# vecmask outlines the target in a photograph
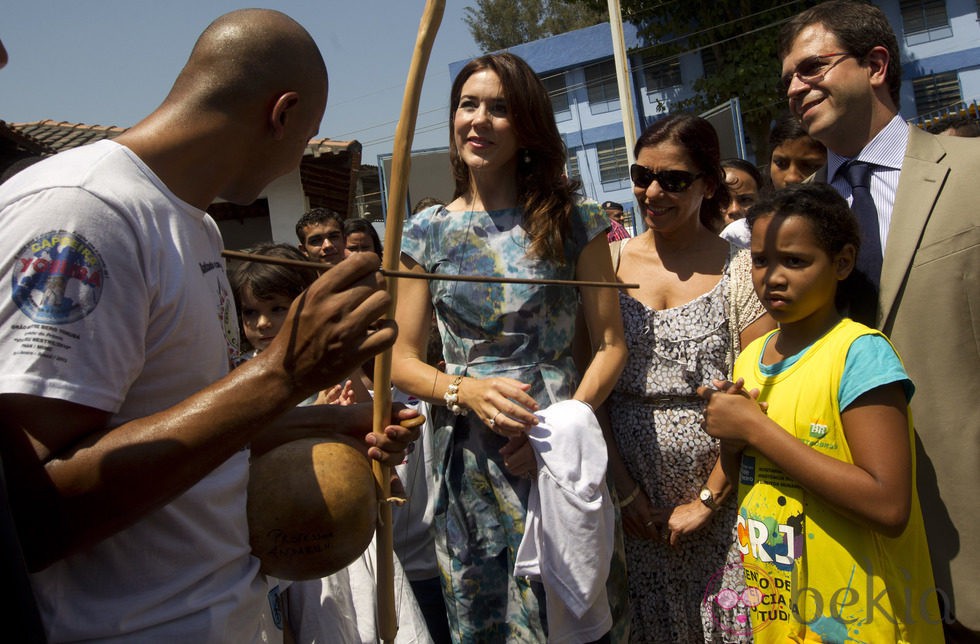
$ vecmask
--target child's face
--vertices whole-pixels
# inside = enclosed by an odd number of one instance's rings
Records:
[[[754,222],[751,239],[752,277],[756,292],[766,310],[782,326],[811,320],[818,324],[837,313],[834,300],[838,282],[849,274],[853,264],[847,249],[833,257],[819,244],[808,220],[802,216],[774,217],[770,214],[759,218]]]
[[[800,183],[818,170],[826,163],[826,153],[822,145],[805,135],[799,138],[785,141],[774,148],[771,155],[770,174],[774,188],[781,189],[790,184]]]
[[[731,168],[725,168],[725,178],[731,198],[730,204],[723,214],[726,225],[745,217],[749,208],[754,204],[758,197],[759,187],[751,175],[741,169]]]
[[[292,299],[284,295],[276,295],[267,299],[259,299],[254,297],[250,289],[246,289],[241,298],[241,318],[245,337],[252,346],[259,351],[266,349],[278,333],[288,312]]]
[[[374,245],[373,239],[366,233],[362,232],[353,232],[346,236],[346,246],[347,256],[360,252],[372,252],[376,254],[377,250]]]

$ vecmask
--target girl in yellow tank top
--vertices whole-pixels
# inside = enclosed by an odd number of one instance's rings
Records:
[[[715,381],[715,389],[702,388],[701,395],[707,399],[706,432],[720,439],[728,477],[739,484],[738,534],[747,583],[737,599],[751,608],[752,628],[756,642],[943,642],[941,621],[922,519],[914,484],[914,450],[908,401],[914,390],[894,349],[882,334],[841,314],[855,297],[875,297],[860,286],[870,284],[854,268],[860,240],[856,222],[845,201],[827,184],[804,184],[781,190],[751,209],[748,219],[752,232],[753,283],[761,302],[781,327],[745,348],[734,367],[735,383]]]

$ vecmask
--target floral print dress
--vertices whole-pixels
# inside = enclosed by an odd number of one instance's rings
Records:
[[[531,481],[508,474],[499,451],[507,440],[492,432],[473,414],[455,417],[443,406],[433,406],[436,475],[439,488],[434,519],[436,547],[454,642],[544,642],[546,637],[545,601],[540,584],[513,577],[515,555],[522,538]],[[479,377],[507,376],[531,385],[530,394],[542,408],[572,396],[578,383],[571,353],[579,297],[576,288],[563,285],[533,285],[446,281],[430,281],[430,294],[444,348],[447,373]],[[522,210],[450,212],[438,205],[408,218],[404,228],[402,252],[432,273],[574,280],[577,258],[587,242],[609,229],[608,217],[592,202],[575,208],[563,265],[527,257],[529,240],[522,226]]]

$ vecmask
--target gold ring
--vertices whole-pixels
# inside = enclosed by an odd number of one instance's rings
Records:
[[[488,424],[491,429],[494,429],[497,416],[499,416],[502,412],[498,410],[496,414],[489,420]]]

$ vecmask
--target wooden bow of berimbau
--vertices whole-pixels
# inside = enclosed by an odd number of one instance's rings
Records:
[[[399,120],[396,128],[392,158],[392,169],[385,229],[383,269],[396,271],[399,265],[402,230],[405,217],[408,179],[411,159],[411,151],[424,75],[433,43],[444,12],[445,0],[427,0],[420,23],[416,43],[409,70]],[[394,562],[390,477],[390,467],[375,461],[373,467],[376,482],[380,490],[377,535],[377,588],[378,634],[382,642],[393,642],[398,629],[394,587]],[[391,418],[391,376],[392,354],[391,348],[375,358],[374,384],[373,432],[382,435]],[[386,316],[393,320],[397,298],[397,279],[389,279],[386,284],[391,300]]]

